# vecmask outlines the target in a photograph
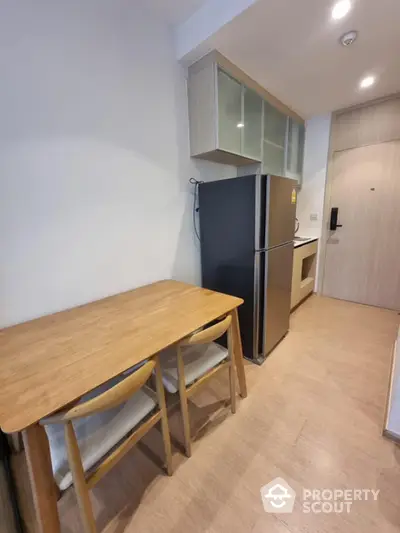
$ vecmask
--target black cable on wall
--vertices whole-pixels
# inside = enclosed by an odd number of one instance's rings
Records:
[[[193,212],[193,225],[196,237],[200,242],[200,237],[199,232],[197,227],[197,223],[196,214],[199,210],[198,201],[198,188],[200,184],[205,183],[202,181],[197,180],[194,178],[190,178],[189,181],[190,184],[194,185],[194,191]]]

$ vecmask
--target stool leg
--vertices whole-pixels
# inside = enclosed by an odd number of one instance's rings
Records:
[[[72,474],[75,491],[82,518],[85,533],[96,533],[96,525],[88,489],[82,464],[80,452],[72,423],[70,421],[65,424],[65,438],[67,449],[68,460]]]
[[[235,366],[237,374],[239,384],[239,388],[240,394],[242,398],[247,398],[247,388],[245,370],[244,365],[242,345],[241,338],[240,329],[237,308],[231,314],[232,318],[232,322],[234,341],[234,350]]]
[[[160,357],[156,356],[156,362],[155,375],[157,394],[158,403],[161,411],[161,424],[162,434],[166,459],[167,472],[170,477],[173,471],[172,464],[172,456],[170,435],[168,421],[167,411],[166,406],[164,386],[163,386],[161,370],[159,358]]]
[[[38,424],[34,424],[23,431],[23,436],[24,446],[26,453],[29,475],[35,506],[37,526],[37,530],[41,533],[60,533],[61,529],[57,506],[57,493],[52,470],[50,451],[47,435],[44,427]]]
[[[178,374],[179,388],[180,402],[182,417],[183,424],[185,445],[185,449],[187,457],[190,457],[192,452],[191,447],[191,436],[189,415],[187,398],[186,383],[185,384],[184,365],[181,349],[178,345],[177,350],[177,358]]]
[[[228,351],[230,364],[229,367],[230,394],[231,404],[231,412],[234,414],[236,411],[236,375],[235,368],[234,345],[232,323],[228,329],[227,333],[228,341]]]

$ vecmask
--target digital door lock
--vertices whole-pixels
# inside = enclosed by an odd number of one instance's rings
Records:
[[[338,221],[338,211],[339,211],[338,207],[332,207],[331,210],[330,225],[330,229],[331,231],[335,231],[337,228],[342,227],[342,225],[337,223]]]

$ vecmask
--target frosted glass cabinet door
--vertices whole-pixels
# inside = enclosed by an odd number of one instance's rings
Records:
[[[284,148],[286,139],[287,117],[282,113],[266,101],[264,101],[264,140],[268,141]]]
[[[261,97],[256,93],[244,86],[243,107],[244,114],[243,121],[243,155],[257,160],[261,161],[262,141],[262,108],[263,102]]]
[[[239,154],[241,153],[241,136],[242,134],[240,125],[242,125],[242,85],[218,68],[218,148],[222,150]]]
[[[274,144],[264,141],[263,158],[263,163],[262,172],[266,174],[270,174],[280,176],[284,176],[284,161],[285,157],[284,148]]]
[[[299,124],[299,132],[298,141],[299,139],[298,147],[297,168],[297,174],[302,177],[303,171],[304,154],[305,136],[305,127],[303,124]]]

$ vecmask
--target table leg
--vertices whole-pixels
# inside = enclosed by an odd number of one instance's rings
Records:
[[[245,372],[244,365],[242,345],[241,339],[239,322],[237,309],[232,310],[232,324],[234,344],[234,349],[235,363],[239,384],[240,394],[243,398],[247,397],[247,389]]]
[[[60,524],[57,506],[57,493],[51,465],[49,444],[44,427],[38,424],[29,427],[23,431],[23,437],[26,453],[30,479],[34,500],[37,521],[40,533],[60,533]]]

